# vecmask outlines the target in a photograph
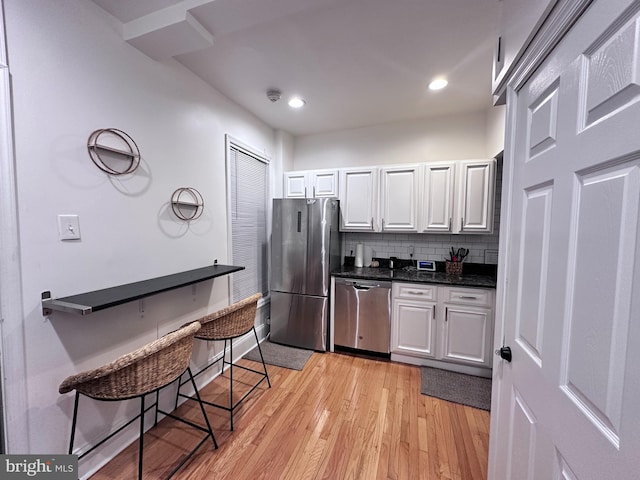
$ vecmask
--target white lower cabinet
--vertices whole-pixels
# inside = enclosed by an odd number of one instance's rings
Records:
[[[416,284],[394,282],[392,289],[392,316],[391,359],[419,365],[425,365],[488,376],[492,365],[492,351],[495,293],[493,289]]]
[[[492,329],[492,310],[488,308],[462,305],[449,305],[444,307],[444,320],[442,332],[442,359],[451,361],[477,365],[483,367],[490,367],[491,355],[490,357],[489,333]]]
[[[437,286],[431,286],[393,283],[392,290],[392,316],[391,351],[428,358],[434,358],[436,349],[436,302]]]

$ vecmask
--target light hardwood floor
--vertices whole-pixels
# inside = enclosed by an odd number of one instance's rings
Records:
[[[440,400],[420,394],[420,367],[333,353],[314,353],[302,372],[267,365],[273,387],[269,390],[265,382],[247,398],[234,417],[234,432],[229,432],[228,413],[208,406],[207,412],[220,448],[215,451],[210,441],[202,446],[198,452],[173,478],[194,480],[207,479],[333,479],[430,479],[486,480],[489,436],[489,412]],[[145,434],[144,479],[163,478],[188,450],[197,443],[203,434],[170,419],[165,419]],[[137,478],[137,443],[134,443],[92,477],[92,480]],[[226,374],[217,378],[200,392],[208,399],[227,398],[228,378]],[[189,401],[178,409],[178,413],[199,420],[197,403]],[[241,370],[236,368],[233,375],[249,381],[251,374],[235,374]],[[250,366],[259,365],[242,359]]]

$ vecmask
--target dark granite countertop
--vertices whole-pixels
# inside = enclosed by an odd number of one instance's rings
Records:
[[[400,269],[378,268],[373,268],[367,267],[359,268],[351,266],[343,266],[330,273],[336,277],[377,280],[396,281],[415,283],[422,283],[465,286],[469,287],[490,288],[496,288],[496,277],[493,275],[471,273],[458,276],[449,275],[444,272],[429,272],[406,268]]]

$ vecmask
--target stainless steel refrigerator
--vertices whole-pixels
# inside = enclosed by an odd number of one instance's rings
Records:
[[[340,264],[339,203],[337,199],[327,198],[316,199],[273,199],[271,278],[271,341],[291,346],[322,351],[327,350],[327,330],[329,310],[330,272]]]

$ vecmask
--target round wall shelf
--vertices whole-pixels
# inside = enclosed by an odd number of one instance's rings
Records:
[[[181,187],[174,191],[171,197],[171,206],[174,213],[178,218],[188,221],[197,219],[202,215],[204,208],[204,201],[202,196],[196,188],[188,187]]]
[[[140,152],[138,147],[134,140],[128,134],[121,130],[113,128],[97,129],[90,134],[87,145],[90,157],[94,164],[103,171],[112,175],[122,175],[132,173],[138,167],[140,160]]]

